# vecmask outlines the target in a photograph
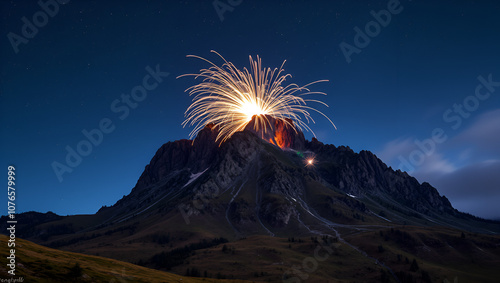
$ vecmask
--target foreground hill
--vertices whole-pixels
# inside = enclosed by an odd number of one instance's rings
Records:
[[[498,282],[500,273],[500,237],[465,233],[449,228],[429,228],[410,226],[398,226],[391,228],[360,231],[345,235],[346,243],[327,237],[314,237],[282,238],[266,236],[253,236],[206,248],[201,248],[181,259],[182,263],[171,268],[175,274],[139,266],[121,261],[95,256],[57,250],[41,246],[18,238],[16,244],[17,271],[15,278],[24,277],[26,282],[208,282],[283,282],[287,283],[306,282],[447,282]],[[166,250],[153,257],[153,261],[143,264],[162,269],[162,265],[180,255],[158,244],[158,250]],[[6,236],[0,234],[0,254],[8,255]],[[5,268],[5,259],[1,259],[0,278],[9,278]],[[245,278],[252,281],[234,280],[216,280],[217,277]],[[177,275],[187,273],[191,275],[211,278],[196,278]]]
[[[203,282],[249,282],[240,280],[224,280],[192,278],[169,273],[143,267],[121,261],[95,256],[81,254],[57,250],[38,245],[22,239],[16,238],[16,256],[17,264],[16,273],[13,277],[7,273],[5,255],[9,254],[7,246],[7,236],[0,234],[0,253],[2,256],[0,271],[0,278],[4,279],[24,277],[24,282],[45,282],[49,283],[68,282],[190,282],[194,283]]]

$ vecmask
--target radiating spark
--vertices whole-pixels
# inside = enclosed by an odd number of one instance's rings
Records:
[[[315,166],[317,162],[316,161],[316,154],[310,151],[306,151],[305,153],[304,151],[304,157],[303,162],[306,168],[307,167],[313,167]]]
[[[192,103],[187,109],[185,113],[186,118],[182,125],[195,126],[189,135],[192,140],[202,128],[211,123],[218,127],[219,132],[216,140],[225,141],[238,131],[242,131],[251,120],[254,115],[265,119],[256,119],[255,127],[267,131],[269,122],[265,115],[281,120],[295,130],[309,131],[316,136],[307,124],[311,121],[315,123],[309,112],[314,111],[322,115],[336,128],[333,122],[323,113],[307,105],[307,102],[314,102],[329,106],[320,100],[304,99],[303,96],[310,94],[327,94],[320,92],[311,92],[307,86],[320,82],[324,82],[328,80],[320,80],[301,87],[295,84],[284,85],[286,79],[292,75],[283,73],[285,60],[279,69],[262,68],[261,59],[258,55],[255,61],[249,55],[250,69],[239,70],[215,51],[211,51],[219,56],[225,62],[220,67],[208,60],[198,56],[192,55],[187,56],[201,59],[207,62],[212,66],[207,69],[201,69],[199,74],[187,74],[177,77],[192,76],[203,79],[200,83],[185,90],[193,97]]]
[[[315,164],[314,158],[309,158],[305,160],[305,167],[307,167],[314,166]]]

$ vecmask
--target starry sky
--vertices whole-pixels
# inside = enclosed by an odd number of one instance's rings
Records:
[[[52,211],[62,215],[95,213],[102,205],[111,205],[130,191],[158,148],[165,142],[187,138],[191,129],[181,127],[185,111],[192,99],[183,91],[195,83],[192,77],[175,79],[179,75],[196,72],[209,66],[201,60],[185,57],[189,54],[199,55],[221,65],[221,60],[209,50],[215,50],[240,68],[248,67],[248,55],[259,55],[265,67],[279,67],[285,59],[285,72],[292,74],[291,82],[301,85],[324,78],[330,82],[314,85],[312,90],[326,92],[327,96],[318,96],[330,106],[313,105],[334,120],[337,131],[322,116],[313,114],[316,123],[309,125],[323,143],[349,146],[355,151],[370,150],[391,167],[407,171],[421,182],[427,181],[448,197],[456,209],[483,217],[500,219],[500,58],[499,1],[279,1],[222,0],[210,1],[112,1],[43,0],[39,1],[1,1],[0,80],[1,164],[6,176],[8,164],[16,167],[17,211]],[[67,158],[68,152],[79,148],[84,156]],[[63,173],[56,174],[53,164],[57,164]]]

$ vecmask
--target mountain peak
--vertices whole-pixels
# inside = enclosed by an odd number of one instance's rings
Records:
[[[291,119],[277,119],[269,115],[254,115],[251,120],[244,129],[250,131],[270,143],[283,148],[304,149],[305,145],[305,138],[303,133],[296,127]]]

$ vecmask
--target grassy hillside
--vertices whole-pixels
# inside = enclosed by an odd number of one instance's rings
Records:
[[[195,269],[201,272],[215,270],[235,278],[249,279],[261,282],[281,282],[284,277],[286,282],[396,282],[388,269],[381,265],[388,266],[401,282],[454,282],[455,278],[460,282],[497,282],[500,277],[500,237],[470,233],[443,227],[434,227],[430,228],[410,226],[395,226],[391,228],[383,228],[372,230],[362,230],[344,237],[349,243],[366,252],[366,256],[345,243],[337,242],[332,238],[315,237],[283,238],[264,236],[253,236],[202,250],[191,256],[181,265],[172,268],[173,272],[183,274],[188,269]]]
[[[24,282],[45,282],[49,283],[64,282],[194,282],[248,282],[240,280],[224,280],[192,278],[147,268],[116,260],[95,256],[86,255],[47,248],[22,239],[16,239],[16,255],[17,265],[15,278],[24,277]],[[0,234],[0,252],[1,256],[0,263],[0,279],[7,279],[12,277],[7,273],[6,264],[6,258],[9,254],[7,244],[7,236]]]
[[[203,250],[188,258],[187,263],[173,268],[172,272],[183,273],[188,268],[194,268],[203,272],[207,270],[216,270],[225,275],[261,282],[379,282],[379,278],[382,268],[369,259],[345,244],[337,242],[331,237],[326,240],[319,237],[283,238],[264,236],[252,236],[243,239]]]
[[[175,274],[102,257],[57,250],[37,245],[31,242],[20,239],[16,239],[16,256],[18,265],[15,278],[21,276],[25,278],[25,282],[284,282],[330,282],[396,282],[388,269],[383,267],[380,263],[386,264],[394,272],[401,282],[454,282],[455,277],[460,282],[497,282],[500,277],[500,237],[462,232],[458,230],[441,227],[428,228],[411,226],[395,226],[391,228],[383,228],[371,230],[361,230],[344,237],[348,242],[366,252],[368,257],[354,249],[346,243],[338,242],[333,238],[314,237],[286,238],[263,236],[254,236],[199,249],[182,259],[181,264],[173,266],[171,270]],[[0,234],[0,278],[9,278],[6,268],[6,258],[8,254],[7,237]],[[157,263],[166,260],[170,260],[172,255],[167,252],[162,256],[162,249],[157,248],[157,261],[152,260],[144,262],[145,265],[162,269]],[[211,278],[196,278],[177,275],[187,273],[202,277],[207,275]],[[234,280],[217,280],[212,278],[240,278],[252,281]]]
[[[395,226],[391,228],[356,233],[345,237],[349,242],[357,246],[374,258],[378,259],[392,268],[399,278],[411,278],[427,282],[443,282],[445,279],[453,283],[456,277],[459,282],[499,282],[500,274],[500,237],[496,236],[471,233],[444,227]]]

